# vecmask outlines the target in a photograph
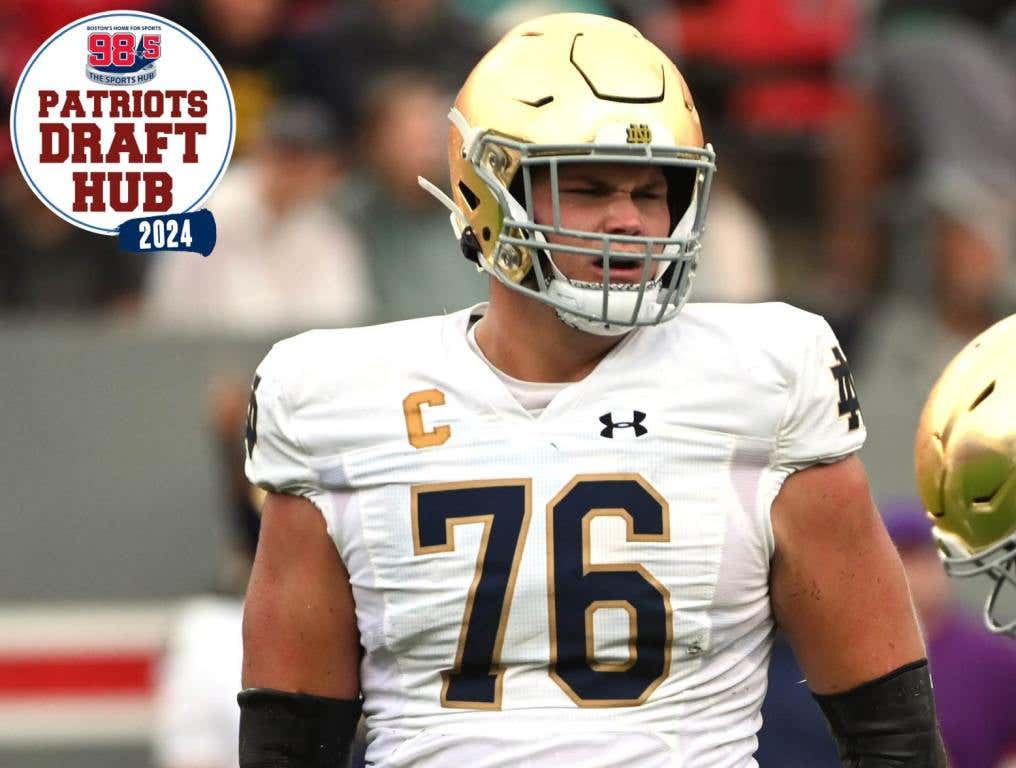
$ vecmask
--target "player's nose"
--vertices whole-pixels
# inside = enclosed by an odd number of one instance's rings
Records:
[[[610,196],[604,211],[604,232],[609,234],[640,235],[644,234],[645,226],[645,220],[639,208],[628,191],[619,191]]]

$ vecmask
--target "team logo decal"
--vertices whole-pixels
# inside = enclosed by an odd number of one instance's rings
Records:
[[[89,80],[102,85],[131,86],[149,82],[154,79],[156,72],[156,61],[160,58],[162,33],[154,32],[118,32],[103,30],[89,33],[87,41],[87,58],[86,75]],[[94,25],[98,27],[110,25]]]
[[[626,141],[630,144],[648,144],[652,142],[652,133],[649,125],[640,123],[641,124],[629,124],[626,133]]]
[[[606,426],[601,430],[600,435],[606,438],[613,438],[615,429],[633,429],[636,437],[641,437],[647,433],[648,429],[642,425],[646,418],[646,414],[639,411],[633,411],[633,416],[631,421],[619,422],[613,422],[612,413],[609,412],[600,416],[599,421]]]
[[[78,227],[99,234],[118,236],[121,250],[189,250],[208,254],[214,245],[214,218],[200,207],[221,179],[232,152],[235,135],[235,111],[231,91],[221,67],[201,41],[179,25],[156,15],[132,11],[116,11],[83,17],[55,33],[35,52],[20,76],[12,103],[10,126],[15,156],[23,176],[35,194],[55,214]]]
[[[832,352],[837,362],[830,370],[838,385],[839,390],[838,413],[840,417],[848,416],[848,432],[860,427],[860,417],[859,402],[854,387],[852,376],[846,359],[839,347],[833,347]]]

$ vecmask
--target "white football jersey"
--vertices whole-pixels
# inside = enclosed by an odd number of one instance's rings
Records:
[[[257,370],[247,445],[247,477],[264,488],[306,496],[320,509],[350,576],[364,655],[360,670],[369,732],[368,762],[378,768],[447,766],[713,768],[753,766],[773,628],[768,580],[774,545],[769,509],[784,479],[797,468],[838,459],[861,448],[865,434],[846,363],[825,320],[783,304],[691,305],[671,322],[630,332],[585,379],[564,388],[537,418],[524,410],[466,340],[469,322],[484,306],[449,315],[358,329],[312,331],[276,344]]]

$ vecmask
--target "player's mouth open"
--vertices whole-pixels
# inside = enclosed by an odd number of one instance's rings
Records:
[[[610,278],[611,282],[626,282],[637,281],[641,279],[643,267],[643,260],[640,258],[626,258],[612,257],[610,260]],[[604,270],[604,258],[598,258],[593,262],[601,278]]]

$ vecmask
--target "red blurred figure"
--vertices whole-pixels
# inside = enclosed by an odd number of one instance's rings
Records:
[[[858,24],[858,5],[850,0],[716,0],[708,2],[677,5],[654,20],[647,30],[683,60],[718,65],[729,71],[735,81],[727,103],[728,116],[750,129],[789,132],[807,131],[825,124],[844,96],[830,72],[855,40]]]

